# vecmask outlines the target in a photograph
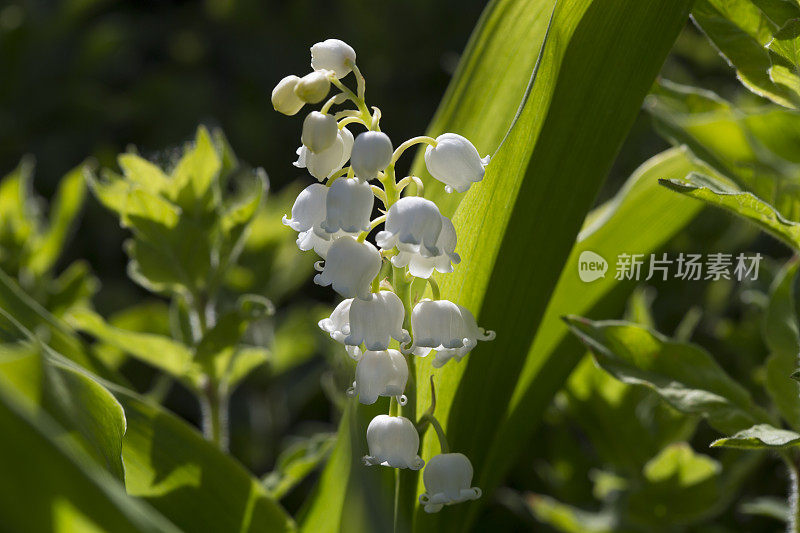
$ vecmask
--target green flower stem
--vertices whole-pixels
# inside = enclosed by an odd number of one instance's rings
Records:
[[[780,454],[787,466],[790,478],[790,491],[788,499],[789,507],[789,514],[787,528],[788,533],[800,533],[800,465],[798,465],[797,457],[790,451],[786,451]]]
[[[371,124],[373,118],[363,98],[360,98],[350,89],[333,76],[331,76],[330,79],[331,83],[341,91],[349,99],[357,106],[361,114],[361,117],[365,124]]]
[[[431,277],[429,277],[427,281],[431,288],[433,299],[434,300],[439,300],[440,298],[440,290],[437,282]]]
[[[227,451],[229,444],[228,401],[228,396],[227,392],[221,385],[208,380],[199,398],[202,416],[202,429],[205,438],[213,443],[221,450]]]
[[[426,413],[422,416],[421,420],[430,424],[434,429],[437,435],[440,445],[441,453],[444,454],[449,453],[449,445],[444,431],[440,423],[433,414]]]
[[[436,140],[428,136],[417,136],[406,141],[399,146],[394,152],[391,160],[391,164],[394,164],[407,149],[417,144],[427,144],[434,147],[438,144]]]
[[[201,426],[205,438],[213,443],[223,451],[227,451],[229,441],[228,392],[225,387],[210,376],[206,375],[203,387],[197,392],[197,396],[201,412]],[[192,296],[188,306],[194,344],[199,344],[209,328],[209,321],[214,322],[214,312],[213,305],[209,305],[213,300],[198,292]]]
[[[418,478],[418,472],[410,469],[398,469],[396,473],[398,477],[396,481],[396,491],[395,495],[396,501],[395,526],[398,522],[409,525],[417,498],[416,493]],[[398,296],[404,304],[405,308],[404,328],[410,331],[411,301],[411,283],[405,275],[404,269],[393,267],[393,280],[392,284]],[[416,387],[415,366],[412,356],[405,355],[409,372],[405,394],[408,402],[400,408],[400,414],[413,422],[416,420]]]

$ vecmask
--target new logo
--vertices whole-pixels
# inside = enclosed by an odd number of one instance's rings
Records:
[[[600,278],[604,278],[608,268],[608,262],[601,256],[593,251],[586,250],[580,254],[578,262],[578,274],[582,282],[592,282]]]

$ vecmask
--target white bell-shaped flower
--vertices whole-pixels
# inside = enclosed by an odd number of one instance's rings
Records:
[[[405,197],[396,202],[388,210],[385,225],[385,229],[376,235],[376,242],[384,251],[396,247],[400,250],[428,257],[435,257],[441,254],[437,244],[443,225],[443,218],[437,206],[432,201],[419,197]]]
[[[318,262],[314,267],[322,271],[314,277],[314,283],[323,286],[332,286],[333,290],[346,298],[358,297],[365,300],[371,298],[370,285],[379,272],[381,265],[381,258],[377,249],[369,242],[359,242],[350,236],[346,235],[334,240],[329,249],[322,268]]]
[[[324,41],[316,43],[311,47],[311,65],[314,70],[326,70],[335,72],[336,78],[340,79],[352,71],[352,66],[356,61],[356,54],[353,48],[346,43],[338,39],[328,39]]]
[[[326,218],[326,201],[330,189],[322,184],[312,184],[299,194],[292,208],[292,218],[283,217],[284,224],[299,232],[296,243],[301,251],[313,250],[325,259],[333,241],[345,235],[356,236],[358,232],[349,233],[344,231],[339,231],[332,233],[325,232],[321,227]]]
[[[305,188],[298,196],[293,204],[291,219],[284,216],[282,220],[284,224],[299,232],[307,231],[322,223],[326,215],[326,202],[328,191],[328,187],[319,183],[315,183]]]
[[[330,90],[330,81],[328,77],[328,72],[323,70],[320,70],[309,73],[298,80],[294,90],[295,95],[304,102],[313,104],[322,101],[328,94]]]
[[[409,371],[405,357],[397,350],[385,350],[383,351],[366,351],[359,360],[356,367],[356,377],[352,388],[347,392],[351,397],[357,395],[360,403],[367,405],[373,405],[379,397],[397,397],[400,405],[404,405],[407,400],[403,393],[405,389]]]
[[[419,446],[419,436],[412,422],[407,418],[398,416],[378,415],[370,422],[367,431],[367,441],[370,454],[364,457],[365,464],[369,466],[380,465],[396,468],[408,468],[414,470],[418,470],[424,466],[424,462],[417,454]]]
[[[446,217],[442,216],[442,228],[435,246],[440,250],[438,255],[422,255],[417,251],[401,247],[396,255],[391,258],[392,264],[400,269],[407,266],[411,275],[420,278],[429,278],[435,270],[441,273],[453,273],[453,263],[460,263],[460,257],[455,251],[457,240],[456,231],[451,221]]]
[[[393,151],[392,142],[384,132],[368,131],[358,135],[353,145],[351,157],[351,165],[357,177],[367,181],[375,178],[379,172],[384,170],[390,164]]]
[[[459,361],[475,347],[478,340],[489,341],[495,338],[495,332],[478,327],[474,317],[469,310],[448,300],[437,300],[423,299],[413,309],[411,319],[413,342],[410,351],[416,355],[424,357],[432,350],[436,350],[437,354],[432,364],[436,367],[442,367],[449,359],[454,358]]]
[[[330,147],[336,141],[339,132],[337,122],[333,115],[320,113],[319,111],[312,111],[304,120],[301,139],[303,144],[313,153],[317,154]]]
[[[344,300],[335,308],[330,317],[323,319],[318,322],[318,326],[324,331],[330,335],[332,339],[343,344],[345,343],[345,339],[350,333],[350,327],[349,320],[351,303],[355,300],[351,298]],[[349,356],[358,361],[362,354],[360,348],[357,346],[344,345]]]
[[[327,148],[318,153],[311,152],[306,146],[301,146],[297,150],[298,159],[292,164],[299,168],[307,168],[310,174],[320,181],[323,181],[344,167],[350,157],[354,141],[352,134],[345,126],[338,131],[337,137],[331,145]]]
[[[429,460],[423,472],[423,481],[427,491],[418,497],[426,512],[433,513],[440,511],[444,505],[450,505],[480,498],[482,494],[481,488],[471,486],[473,475],[473,468],[468,458],[460,453],[438,454]]]
[[[369,231],[370,227],[370,218],[373,208],[374,196],[369,184],[357,178],[342,178],[335,180],[329,188],[326,201],[326,218],[321,226],[327,233],[334,233],[338,231],[344,231],[350,233]]]
[[[298,76],[290,75],[283,78],[276,86],[273,90],[271,98],[274,109],[283,114],[291,116],[296,114],[306,103],[295,94],[295,88],[300,79]]]
[[[428,145],[425,154],[425,160],[427,169],[434,178],[446,185],[445,190],[449,192],[464,192],[468,190],[472,183],[481,181],[485,173],[485,168],[489,162],[489,155],[482,159],[477,150],[471,142],[462,136],[452,133],[446,133],[436,138],[436,146]]]
[[[369,299],[355,300],[350,307],[349,316],[349,334],[344,341],[345,345],[358,346],[364,344],[367,350],[386,350],[392,337],[401,343],[406,343],[411,340],[408,332],[402,327],[405,313],[403,303],[397,295],[390,291],[381,291],[377,293],[372,293]]]

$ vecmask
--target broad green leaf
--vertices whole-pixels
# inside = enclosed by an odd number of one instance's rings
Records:
[[[127,495],[123,486],[89,460],[78,450],[57,438],[64,431],[50,417],[33,415],[11,398],[14,393],[0,385],[0,426],[4,434],[14,437],[0,439],[0,469],[3,473],[3,482],[0,486],[0,512],[3,517],[3,528],[13,531],[40,531],[69,532],[74,531],[169,532],[180,531],[150,506]]]
[[[32,195],[31,181],[33,172],[34,164],[33,158],[27,157],[22,159],[16,169],[4,177],[0,182],[0,267],[13,274],[17,273],[26,260],[26,243],[38,230],[36,223],[38,219],[38,214],[31,204],[30,199]]]
[[[85,344],[76,332],[72,330],[60,319],[54,316],[37,303],[20,288],[7,274],[0,270],[0,308],[26,329],[43,335],[46,339],[48,345],[75,363],[101,377],[120,383],[126,382],[120,375],[106,367],[102,362]],[[0,317],[0,325],[5,321]],[[13,331],[17,332],[16,326]]]
[[[122,439],[126,426],[124,413],[121,406],[106,389],[85,372],[65,364],[47,362],[40,347],[29,343],[18,357],[0,359],[0,381],[7,389],[16,391],[23,405],[35,416],[46,413],[64,429],[58,437],[79,447],[90,457],[120,481],[124,481],[124,469],[121,457]]]
[[[200,378],[200,369],[193,360],[193,353],[189,348],[163,335],[124,330],[110,325],[99,315],[88,309],[76,309],[68,317],[69,323],[74,327],[94,337],[100,341],[115,347],[142,361],[155,367],[178,379],[194,387],[198,386]]]
[[[125,486],[128,494],[148,502],[183,531],[287,531],[295,528],[290,516],[266,492],[259,481],[254,478],[237,462],[204,439],[197,430],[158,406],[147,402],[138,395],[118,385],[101,382],[124,409],[127,425],[122,444],[122,457],[125,467]],[[67,364],[61,354],[46,347],[46,364]],[[35,390],[35,381],[18,379],[15,385],[25,390]],[[35,342],[33,334],[26,331],[27,337]]]
[[[569,414],[576,420],[591,442],[594,450],[603,462],[614,467],[614,471],[633,476],[638,475],[643,465],[660,451],[666,445],[689,438],[694,430],[697,421],[674,410],[648,391],[622,383],[595,366],[591,358],[585,358],[571,375],[565,386],[565,390],[569,403]]]
[[[560,502],[548,496],[533,494],[528,494],[525,499],[526,503],[536,519],[563,533],[610,533],[619,531],[616,518],[610,511],[594,513],[582,510]]]
[[[732,436],[719,439],[711,443],[711,447],[720,447],[744,449],[782,449],[791,447],[800,446],[800,433],[788,430],[777,428],[768,424],[760,424],[738,432]]]
[[[750,192],[738,189],[731,183],[725,181],[721,178],[697,173],[692,173],[683,179],[666,179],[660,180],[661,184],[674,191],[723,209],[753,223],[770,234],[779,239],[795,250],[800,249],[800,223],[788,220],[772,206]]]
[[[55,279],[50,282],[47,298],[46,307],[56,316],[60,317],[72,307],[87,305],[99,288],[99,280],[92,274],[88,263],[82,260],[78,260],[70,265]]]
[[[767,44],[767,48],[779,55],[793,65],[800,65],[800,20],[795,18],[785,23],[778,31],[774,33],[771,41]],[[800,16],[800,9],[796,15]]]
[[[796,68],[796,66],[779,55],[770,51],[769,45],[781,28],[789,19],[800,17],[800,5],[782,0],[767,0],[755,2],[751,0],[698,0],[692,12],[695,21],[736,71],[739,79],[750,90],[783,106],[795,107],[800,99],[797,93],[769,74],[775,64],[784,68]]]
[[[253,371],[257,368],[267,363],[271,360],[271,353],[267,348],[252,346],[239,346],[236,351],[227,371],[223,379],[227,386],[228,390],[232,390]]]
[[[766,364],[765,386],[771,398],[783,417],[794,429],[800,429],[800,385],[789,377],[797,367],[800,350],[800,333],[795,305],[796,300],[794,287],[798,268],[798,261],[792,261],[783,268],[774,281],[770,296],[770,301],[765,313],[763,325],[764,331],[764,339],[770,351]]]
[[[194,143],[186,149],[184,154],[171,175],[172,181],[169,196],[172,200],[185,209],[195,212],[209,209],[214,193],[214,182],[219,176],[222,165],[221,159],[207,129],[202,126],[198,128]]]
[[[370,419],[384,410],[375,406],[358,406],[356,400],[348,399],[340,421],[336,440],[312,498],[308,499],[299,516],[300,530],[305,533],[335,533],[346,531],[388,532],[393,530],[392,524],[393,512],[390,503],[382,492],[394,484],[386,483],[394,478],[394,471],[388,468],[364,466],[362,458],[367,452],[364,434]],[[408,531],[408,525],[401,522],[395,531]]]
[[[771,422],[769,415],[754,403],[747,390],[733,380],[714,360],[710,355],[698,346],[674,342],[640,326],[618,321],[596,322],[574,316],[565,318],[574,333],[588,346],[599,366],[624,383],[643,386],[653,391],[676,409],[687,414],[704,416],[717,431],[730,434],[759,423]]]
[[[228,372],[233,360],[236,356],[238,346],[251,322],[274,312],[274,307],[270,301],[262,297],[253,295],[247,295],[240,298],[236,305],[236,308],[222,315],[214,326],[206,332],[196,347],[194,361],[204,369],[206,374],[216,380],[221,380]]]
[[[70,232],[74,230],[74,223],[84,203],[86,193],[83,164],[67,174],[60,183],[55,195],[49,217],[49,226],[48,226],[32,251],[28,266],[34,275],[41,276],[52,268],[61,254]]]
[[[282,452],[276,462],[275,470],[264,477],[263,484],[270,494],[276,499],[280,499],[323,463],[327,458],[336,441],[336,434],[319,434],[295,443]]]
[[[413,403],[417,411],[428,407],[427,381],[433,373],[440,396],[436,415],[443,421],[452,447],[475,460],[477,477],[484,476],[486,454],[509,403],[532,342],[562,268],[597,191],[687,15],[691,1],[656,2],[589,0],[558,1],[538,72],[512,129],[490,164],[483,180],[462,196],[453,216],[462,260],[454,274],[438,277],[443,296],[473,310],[482,326],[498,331],[496,340],[478,347],[465,361],[433,371],[429,358],[417,365],[417,390],[422,392]],[[496,81],[517,68],[531,73],[534,57],[544,39],[544,18],[550,15],[541,2],[499,1],[490,4],[467,50],[465,64],[483,64],[480,78]],[[532,50],[515,54],[512,60],[479,55],[488,41],[507,49],[522,43]],[[481,89],[471,85],[476,68],[465,77],[457,76],[443,107],[458,106],[452,95]],[[447,529],[464,530],[470,511],[448,516]],[[416,517],[420,529],[437,528],[439,518],[423,515],[420,509]],[[470,138],[478,128],[498,127],[476,122],[455,131]],[[437,451],[433,438],[425,438],[423,457],[428,458]],[[436,121],[430,131],[452,130],[450,121]],[[418,493],[414,487],[400,494],[402,502],[413,500]],[[492,90],[480,94],[486,99],[495,98]],[[496,118],[492,116],[484,119],[491,124]]]
[[[656,128],[666,139],[676,145],[686,144],[694,154],[723,176],[772,205],[786,217],[792,220],[800,219],[800,195],[798,161],[800,142],[796,134],[800,124],[800,115],[796,112],[769,105],[739,108],[708,91],[661,81],[647,99],[646,107],[654,117]]]
[[[571,312],[587,313],[591,310],[602,308],[602,314],[617,313],[621,310],[626,291],[632,289],[632,283],[616,281],[611,269],[605,276],[590,283],[582,282],[577,273],[580,256],[586,250],[599,254],[612,264],[619,253],[632,250],[647,253],[657,250],[686,225],[702,208],[701,204],[670,193],[658,185],[658,178],[683,176],[699,167],[691,161],[685,150],[672,149],[654,157],[639,168],[615,198],[596,210],[588,217],[562,272],[534,341],[526,348],[528,355],[515,387],[511,401],[506,408],[498,431],[492,436],[484,467],[476,470],[477,483],[487,492],[498,485],[524,448],[538,424],[538,420],[556,392],[586,351],[569,333],[560,317]],[[665,211],[671,213],[669,219],[662,216]],[[645,225],[649,231],[639,231]]]
[[[264,489],[259,481],[250,476],[240,464],[207,441],[192,427],[155,405],[149,404],[133,393],[114,387],[112,391],[125,409],[128,425],[123,444],[123,457],[126,468],[126,487],[128,494],[144,500],[158,510],[184,531],[241,531],[245,532],[288,531],[295,528],[291,518]]]
[[[671,524],[687,524],[695,522],[713,512],[714,504],[720,499],[722,487],[720,481],[722,466],[718,461],[708,456],[696,453],[687,443],[675,443],[665,448],[644,466],[643,472],[644,484],[631,492],[628,497],[629,512],[633,521],[651,527],[663,526],[664,522]]]
[[[141,187],[148,192],[152,194],[159,194],[167,190],[170,183],[170,178],[156,165],[134,153],[119,154],[118,163],[126,178],[131,182]]]

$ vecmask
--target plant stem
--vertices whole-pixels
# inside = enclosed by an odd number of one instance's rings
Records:
[[[418,479],[418,472],[410,469],[397,469],[396,494],[395,530],[400,523],[401,530],[410,529],[415,504]],[[393,286],[397,295],[404,303],[405,309],[404,328],[410,331],[411,301],[411,282],[406,279],[405,273],[402,268],[393,267]],[[406,356],[409,372],[406,389],[407,402],[405,406],[400,407],[400,414],[413,422],[416,421],[416,375],[413,357]]]
[[[216,384],[209,380],[203,389],[202,393],[199,398],[201,408],[202,420],[202,429],[205,438],[214,443],[220,450],[227,451],[229,444],[228,401],[228,397],[227,392],[220,385]]]
[[[797,462],[795,455],[790,450],[780,452],[780,455],[786,464],[789,473],[790,483],[788,500],[789,510],[789,514],[787,522],[787,531],[790,533],[800,533],[800,467]]]

